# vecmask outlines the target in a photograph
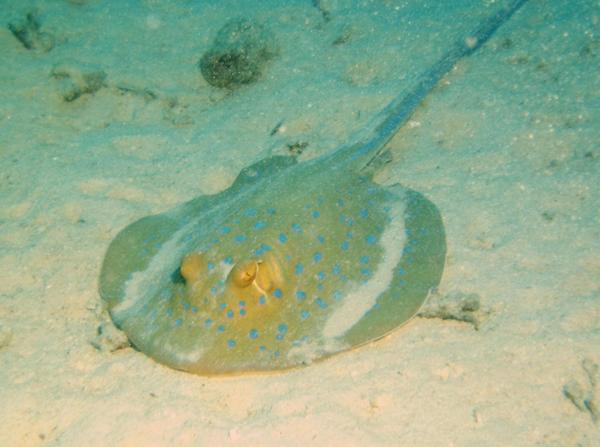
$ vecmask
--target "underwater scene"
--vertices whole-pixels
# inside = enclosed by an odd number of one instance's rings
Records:
[[[600,446],[600,4],[594,0],[288,0],[4,0],[0,2],[0,348],[0,446],[16,446],[435,446]]]

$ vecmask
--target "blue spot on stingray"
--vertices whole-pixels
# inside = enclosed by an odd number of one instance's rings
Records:
[[[227,342],[228,347],[232,348],[236,346],[236,344],[235,340],[231,339],[230,338]]]
[[[266,227],[267,223],[267,222],[263,220],[260,220],[255,223],[254,228],[257,230],[263,229]]]
[[[310,312],[306,310],[302,310],[304,311],[301,311],[301,315],[300,316],[302,321],[303,321],[310,317]]]
[[[212,294],[214,295],[217,294],[218,290],[217,288],[213,286],[213,287],[210,288],[211,295]]]
[[[211,262],[210,261],[207,265],[208,270],[211,270],[215,268],[215,264]]]
[[[224,263],[230,265],[234,264],[233,263],[233,259],[232,256],[226,256],[223,260]]]
[[[304,267],[301,263],[297,263],[295,266],[295,274],[299,275],[303,273],[304,269]]]
[[[368,235],[367,237],[366,235],[366,240],[367,244],[372,245],[374,245],[377,241],[376,237],[373,235]]]
[[[324,287],[322,283],[318,283],[317,285],[317,289],[319,290],[323,290],[324,288]]]
[[[262,352],[264,352],[268,349],[263,345],[262,344],[259,348],[259,350]]]
[[[242,234],[239,234],[235,236],[234,239],[236,242],[242,242],[246,240],[246,236]]]
[[[220,303],[219,305],[220,309],[224,310],[226,308],[226,304],[224,303]]]
[[[213,322],[211,319],[206,319],[204,322],[204,326],[207,328],[211,326]]]
[[[318,237],[317,235],[317,240],[322,244],[326,243],[325,242],[325,238],[321,235],[319,235]]]
[[[363,208],[359,212],[359,216],[362,218],[367,218],[369,216],[369,212],[368,210]]]
[[[245,309],[241,309],[239,312],[240,316],[242,316],[242,317],[246,315],[247,311]]]
[[[370,269],[367,268],[363,268],[360,270],[363,275],[365,276],[369,276],[371,273]]]
[[[288,239],[286,235],[284,233],[280,233],[278,237],[279,242],[283,244],[284,243],[286,243]]]
[[[172,308],[168,308],[166,311],[167,316],[169,316],[169,317],[173,315],[173,310]]]
[[[264,304],[266,303],[266,297],[263,295],[262,294],[259,298],[259,304],[263,305]]]
[[[319,297],[315,299],[314,303],[318,305],[321,309],[324,309],[328,307],[326,302],[325,302],[320,298]]]
[[[249,333],[249,338],[254,339],[258,338],[259,334],[257,330],[255,329],[251,329]]]
[[[228,310],[226,316],[227,314],[227,318],[233,318],[234,314],[235,313],[231,310]]]
[[[182,320],[183,319],[179,318],[175,320],[175,326],[181,326],[182,322]]]
[[[302,231],[302,229],[300,225],[296,223],[293,223],[291,227],[294,232],[298,233]]]
[[[244,213],[245,216],[252,217],[257,215],[257,210],[254,208],[249,208],[245,210]]]
[[[278,298],[282,298],[283,294],[282,290],[280,288],[276,288],[273,292],[274,297],[280,299]]]
[[[244,307],[246,305],[245,301],[241,300],[242,301],[238,301],[240,302],[238,303],[240,307]]]
[[[300,290],[296,292],[296,295],[297,299],[302,300],[304,300],[306,297],[306,293],[303,291]]]
[[[320,216],[320,212],[318,210],[314,210],[316,211],[313,211],[312,216],[314,218],[319,218]]]
[[[221,324],[221,325],[218,326],[217,329],[218,332],[221,333],[225,331],[225,326]]]
[[[188,310],[190,309],[190,304],[186,302],[183,302],[182,305],[183,309],[187,311]]]
[[[271,246],[270,246],[266,244],[261,244],[261,245],[259,248],[255,250],[255,254],[257,255],[261,255],[270,250],[271,250]]]
[[[341,273],[341,266],[339,264],[335,264],[332,270],[333,274],[338,275]]]
[[[223,228],[222,226],[221,233],[223,234],[227,234],[231,232],[231,228],[228,226],[224,226]]]
[[[322,259],[322,253],[320,252],[316,252],[315,254],[314,252],[313,258],[315,262],[320,262]]]
[[[279,324],[277,329],[279,333],[285,334],[287,332],[288,328],[287,324],[283,323],[282,323],[280,324]]]
[[[364,264],[368,264],[370,259],[369,256],[363,255],[362,257],[361,255],[360,262]]]
[[[406,274],[406,270],[404,268],[400,267],[397,271],[397,274],[400,276],[402,276]]]
[[[273,208],[269,208],[265,211],[267,211],[267,214],[271,215],[275,215],[276,214],[276,210]]]
[[[344,207],[345,205],[345,204],[344,200],[340,199],[336,202],[337,207],[338,206],[339,207]]]
[[[191,310],[193,313],[197,313],[198,311],[198,307],[194,306],[193,307],[192,305]]]
[[[317,277],[319,280],[323,280],[325,277],[326,276],[324,271],[320,271],[317,273]]]
[[[346,240],[344,240],[341,245],[341,249],[345,251],[347,251],[349,248],[349,242]]]
[[[343,296],[343,292],[339,290],[335,290],[332,296],[335,301],[342,299],[344,295]]]

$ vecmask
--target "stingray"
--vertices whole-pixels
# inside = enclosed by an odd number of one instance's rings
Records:
[[[242,170],[231,186],[217,194],[200,196],[163,213],[142,218],[123,229],[110,244],[101,269],[99,288],[115,325],[124,331],[135,348],[171,368],[206,375],[282,370],[307,364],[380,338],[412,318],[440,280],[445,263],[446,241],[442,218],[436,206],[419,192],[397,184],[385,187],[372,181],[373,170],[365,169],[438,82],[461,59],[475,52],[526,0],[518,0],[511,3],[481,23],[477,29],[453,45],[407,92],[398,95],[349,143],[324,156],[301,163],[295,157],[279,155],[264,159]]]

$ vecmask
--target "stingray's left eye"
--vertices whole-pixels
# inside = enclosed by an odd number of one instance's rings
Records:
[[[195,253],[189,253],[183,257],[181,262],[180,269],[180,273],[183,278],[188,285],[198,281],[201,277],[206,272],[207,268],[207,263],[202,253],[197,252]]]
[[[231,271],[229,275],[229,279],[238,287],[248,287],[255,280],[258,269],[258,265],[256,261],[251,260],[249,261],[243,261],[236,264]]]

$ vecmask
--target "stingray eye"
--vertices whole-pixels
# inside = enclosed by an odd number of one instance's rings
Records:
[[[267,265],[263,261],[259,261],[258,266],[256,278],[256,283],[258,287],[266,292],[270,291],[274,288],[270,270]]]
[[[236,264],[231,271],[229,277],[234,284],[239,287],[246,287],[250,285],[254,280],[256,276],[258,270],[258,266],[256,261],[243,261]]]
[[[197,253],[189,253],[185,255],[182,259],[180,267],[180,272],[181,276],[185,279],[186,284],[191,284],[197,281],[207,269],[207,264],[204,257],[201,253],[195,252]]]
[[[256,278],[256,282],[259,288],[266,292],[270,292],[274,289],[283,285],[283,279],[281,270],[277,261],[272,255],[267,254],[263,260],[259,262]]]

